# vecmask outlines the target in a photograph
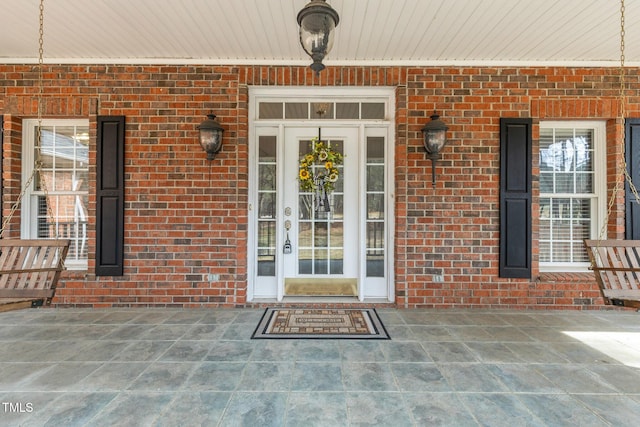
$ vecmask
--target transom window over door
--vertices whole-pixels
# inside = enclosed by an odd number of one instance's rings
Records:
[[[545,122],[540,124],[540,265],[542,270],[586,270],[588,263],[588,257],[583,244],[584,238],[597,238],[606,207],[605,145],[605,124],[601,122]]]
[[[29,119],[25,123],[23,138],[25,150],[23,152],[23,187],[33,171],[37,158],[42,162],[41,174],[36,175],[33,183],[26,191],[22,207],[22,238],[35,238],[42,239],[59,237],[72,240],[65,264],[69,269],[87,269],[87,244],[88,170],[89,126],[87,120],[42,120],[41,145],[37,144],[38,121]]]

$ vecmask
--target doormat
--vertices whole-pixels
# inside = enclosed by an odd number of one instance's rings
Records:
[[[317,309],[295,308],[267,308],[253,334],[251,339],[391,339],[375,309]]]

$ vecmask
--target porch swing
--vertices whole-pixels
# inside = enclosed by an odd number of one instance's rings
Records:
[[[607,224],[618,193],[621,189],[622,182],[626,182],[634,196],[636,203],[640,203],[640,198],[629,174],[626,161],[625,148],[625,112],[626,100],[625,96],[624,41],[625,30],[624,23],[624,13],[625,9],[624,0],[621,0],[620,15],[621,28],[620,59],[620,115],[622,123],[622,153],[616,177],[616,182],[609,201],[606,216],[598,240],[585,239],[584,243],[589,257],[592,269],[604,300],[606,304],[640,309],[640,240],[609,240],[603,239],[606,234]]]
[[[0,298],[2,305],[17,305],[21,307],[27,305],[37,306],[50,303],[54,295],[61,272],[65,269],[64,264],[70,245],[70,239],[59,239],[48,190],[43,172],[42,158],[42,113],[43,79],[42,75],[43,61],[43,0],[40,0],[40,11],[38,81],[39,85],[38,104],[37,158],[31,175],[23,187],[16,201],[12,206],[8,216],[3,220],[0,232]],[[45,196],[49,223],[53,228],[54,239],[8,239],[3,236],[28,189],[37,177]]]

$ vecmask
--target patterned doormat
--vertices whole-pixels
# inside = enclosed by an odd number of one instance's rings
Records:
[[[253,334],[251,339],[391,339],[375,309],[317,309],[295,308],[267,308]]]

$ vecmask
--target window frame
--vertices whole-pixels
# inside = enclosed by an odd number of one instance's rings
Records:
[[[38,207],[34,200],[34,196],[44,194],[43,192],[34,190],[34,183],[27,188],[25,188],[26,183],[31,176],[35,167],[35,160],[34,156],[36,140],[36,131],[39,121],[35,119],[28,119],[23,121],[22,146],[21,167],[22,165],[22,178],[21,187],[25,192],[21,205],[21,238],[26,239],[34,239],[39,238],[37,232],[37,215]],[[82,127],[89,131],[90,124],[88,119],[43,119],[40,123],[42,127]],[[88,270],[88,254],[86,258],[72,259],[69,256],[65,261],[65,267],[69,270]],[[67,195],[80,194],[88,196],[89,192],[87,188],[87,191],[49,191],[50,194],[58,194]],[[88,245],[87,239],[85,236],[83,245]],[[87,172],[89,172],[89,163],[87,158]]]
[[[539,135],[538,146],[539,152],[538,159],[539,165],[541,169],[540,141],[543,130],[550,129],[574,130],[579,129],[591,129],[593,133],[593,190],[591,200],[591,209],[592,215],[589,233],[591,239],[596,239],[600,233],[606,216],[607,190],[606,149],[607,144],[606,135],[606,120],[568,120],[566,121],[541,121],[539,125]],[[589,272],[590,262],[545,262],[539,261],[539,268],[541,272]],[[538,197],[538,210],[541,205],[540,201],[544,198],[562,198],[569,194],[578,194],[576,193],[545,193],[540,189]],[[539,215],[538,219],[539,231],[542,222]],[[539,244],[539,256],[542,251]],[[537,240],[541,241],[539,232]],[[539,172],[539,179],[543,173]]]

